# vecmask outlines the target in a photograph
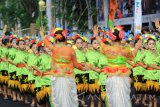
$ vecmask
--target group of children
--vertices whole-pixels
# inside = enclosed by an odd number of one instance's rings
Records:
[[[79,105],[83,106],[87,105],[93,107],[108,107],[108,100],[109,92],[106,96],[106,88],[108,91],[106,84],[107,77],[111,75],[114,71],[108,67],[111,63],[116,64],[127,63],[128,69],[124,68],[115,68],[116,70],[119,69],[123,70],[124,74],[130,69],[132,72],[130,79],[131,84],[132,84],[136,91],[136,105],[140,104],[141,98],[143,105],[152,107],[154,103],[154,107],[157,107],[157,97],[160,93],[159,79],[160,81],[160,43],[155,35],[151,34],[138,35],[132,36],[128,35],[128,39],[122,39],[121,41],[122,47],[126,48],[127,53],[128,61],[121,57],[117,57],[113,61],[111,54],[117,54],[113,52],[109,53],[105,53],[106,48],[102,45],[105,44],[111,48],[115,48],[117,53],[120,51],[114,47],[112,39],[101,37],[102,41],[99,40],[94,36],[88,40],[79,34],[76,34],[75,36],[66,41],[66,45],[74,48],[75,52],[78,63],[84,63],[88,65],[92,70],[81,71],[81,70],[75,68],[74,71],[79,101]],[[22,37],[18,38],[14,35],[8,35],[6,36],[1,36],[0,39],[0,93],[4,95],[4,99],[8,99],[8,97],[11,97],[13,101],[22,101],[26,104],[31,103],[28,101],[29,95],[32,96],[31,107],[36,106],[40,107],[44,105],[47,107],[52,106],[50,103],[52,75],[44,75],[52,69],[52,52],[46,47],[45,42],[36,40],[27,36]],[[46,37],[47,40],[54,45],[56,42],[53,37]],[[146,102],[146,96],[149,95],[149,103]],[[130,56],[127,50],[129,50],[132,52]],[[108,73],[105,72],[107,69]],[[105,35],[105,32],[102,33]]]

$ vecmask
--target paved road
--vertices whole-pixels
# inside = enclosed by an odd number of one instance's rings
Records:
[[[18,102],[13,102],[12,99],[9,98],[8,100],[4,100],[2,95],[0,95],[0,107],[30,107],[30,105],[26,105]]]
[[[30,107],[30,105],[26,105],[18,102],[13,102],[11,99],[7,100],[3,100],[3,96],[1,94],[0,96],[0,107]],[[133,106],[134,107],[144,107],[142,105],[138,106],[135,106],[134,102],[134,100],[132,104]],[[160,96],[158,99],[158,106],[156,107],[160,107]]]

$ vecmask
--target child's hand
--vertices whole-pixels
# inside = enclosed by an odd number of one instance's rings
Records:
[[[44,37],[44,27],[42,27],[44,26],[40,27],[40,32],[39,32],[42,39],[44,39],[45,35]]]
[[[98,35],[98,25],[95,25],[93,29],[93,31],[94,35]]]

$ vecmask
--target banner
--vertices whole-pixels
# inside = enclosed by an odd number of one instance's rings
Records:
[[[142,9],[141,0],[135,0],[135,5],[134,18],[134,34],[136,34],[141,33],[142,25]]]
[[[108,16],[108,20],[109,18],[108,23],[108,27],[111,28],[114,26],[114,21],[117,8],[117,0],[109,0],[109,9],[108,13],[109,11]]]

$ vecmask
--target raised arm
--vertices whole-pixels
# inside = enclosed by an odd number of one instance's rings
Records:
[[[40,29],[40,35],[46,46],[48,48],[52,51],[54,47],[55,46],[46,39],[48,38],[45,38],[44,32],[44,28],[42,26]]]
[[[159,19],[155,19],[154,23],[155,22],[156,29],[160,32],[160,20]]]
[[[103,45],[104,44],[101,39],[98,35],[98,25],[95,25],[93,29],[93,33],[97,40],[100,44],[101,45]]]
[[[137,54],[138,50],[142,48],[142,40],[139,40],[135,45],[135,49],[133,51],[133,56],[135,57]]]

